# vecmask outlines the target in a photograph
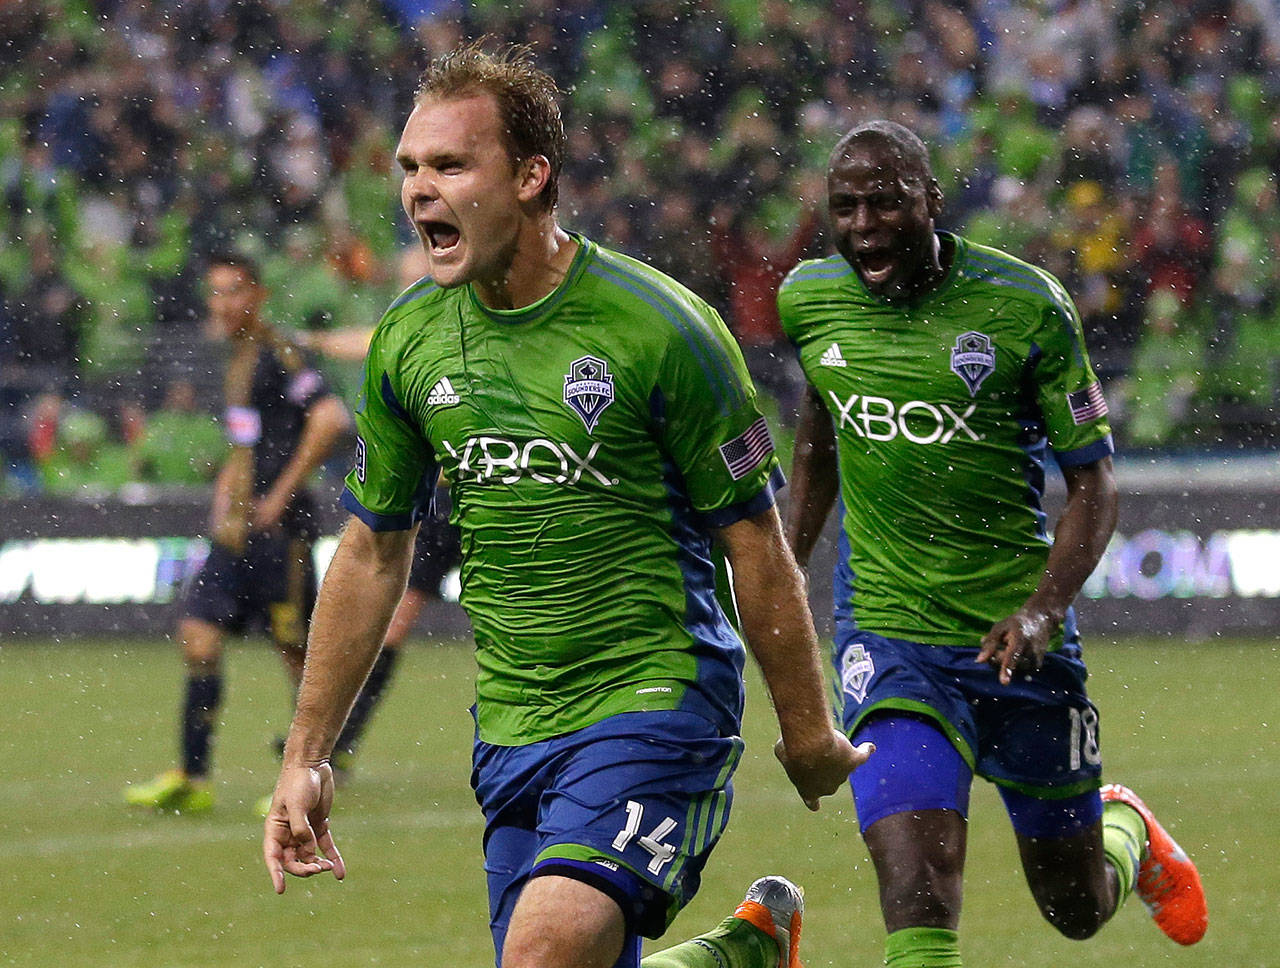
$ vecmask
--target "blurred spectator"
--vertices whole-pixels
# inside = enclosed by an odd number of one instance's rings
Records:
[[[1231,346],[1244,339],[1226,320],[1264,320],[1280,298],[1273,232],[1257,233],[1267,214],[1247,208],[1239,189],[1246,172],[1280,173],[1280,43],[1256,0],[1108,4],[1100,0],[762,0],[534,1],[520,5],[491,0],[185,0],[181,3],[33,1],[0,5],[0,336],[0,443],[14,460],[32,397],[48,386],[109,402],[120,386],[154,408],[173,379],[191,380],[199,402],[217,388],[220,348],[201,337],[197,278],[209,253],[237,244],[259,253],[273,290],[272,315],[292,326],[367,326],[395,294],[391,265],[410,238],[398,210],[392,150],[424,60],[478,34],[535,45],[539,60],[568,92],[564,113],[571,144],[561,191],[566,225],[669,267],[725,312],[766,388],[790,385],[766,332],[773,284],[797,250],[795,171],[820,170],[834,141],[852,124],[879,115],[901,120],[928,136],[948,195],[947,227],[1022,253],[1068,280],[1104,376],[1124,373],[1155,293],[1177,292],[1177,327],[1193,319],[1211,345],[1204,387],[1231,385]],[[1223,415],[1264,406],[1264,395],[1235,398],[1224,391]]]
[[[144,419],[140,431],[128,445],[133,480],[167,486],[192,486],[211,482],[225,459],[227,447],[223,430],[213,415],[198,408],[194,384],[185,380],[176,380],[169,384],[159,409]]]
[[[65,411],[60,417],[53,447],[38,462],[41,482],[45,491],[54,496],[92,499],[107,496],[116,492],[131,479],[130,462],[124,445],[110,439],[107,421],[98,414],[73,408]]]

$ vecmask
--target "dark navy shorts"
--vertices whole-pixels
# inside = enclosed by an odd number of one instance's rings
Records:
[[[315,574],[311,540],[275,533],[253,533],[242,556],[214,543],[207,559],[187,589],[184,606],[186,616],[208,622],[233,633],[264,629],[281,645],[300,647],[305,645],[307,624],[315,599]]]
[[[702,867],[726,826],[733,797],[731,778],[742,753],[741,738],[721,735],[713,723],[693,713],[665,711],[620,714],[564,736],[523,746],[497,746],[475,741],[472,784],[486,820],[484,847],[493,940],[499,959],[515,902],[529,877],[555,874],[586,882],[614,899],[623,910],[630,938],[622,962],[638,962],[638,936],[657,938],[698,889]]]
[[[978,648],[940,647],[885,637],[845,626],[837,629],[835,663],[843,700],[843,726],[852,738],[870,717],[899,711],[932,723],[948,739],[970,770],[1006,790],[1040,799],[1065,799],[1097,790],[1101,774],[1097,711],[1085,692],[1086,668],[1079,658],[1054,652],[1047,655],[1042,669],[1030,675],[1017,675],[1007,687],[999,684],[997,672],[991,665],[974,663]]]

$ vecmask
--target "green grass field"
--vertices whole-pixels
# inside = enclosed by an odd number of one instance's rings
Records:
[[[5,645],[0,655],[0,965],[76,968],[80,966],[482,966],[492,964],[479,851],[480,820],[468,787],[471,650],[462,645],[417,645],[409,651],[393,691],[371,731],[357,775],[334,809],[335,833],[350,867],[347,881],[291,881],[285,897],[274,897],[259,858],[260,823],[250,805],[275,782],[268,740],[287,726],[287,694],[275,658],[263,644],[248,643],[230,652],[224,720],[217,751],[217,809],[198,819],[130,813],[119,798],[124,784],[171,764],[181,672],[174,647],[158,643],[43,643]],[[1067,943],[1041,922],[1019,873],[1009,827],[994,793],[980,783],[973,805],[962,950],[970,966],[1203,966],[1249,968],[1279,965],[1280,831],[1280,649],[1275,643],[1220,642],[1196,646],[1136,641],[1090,648],[1091,691],[1102,710],[1106,773],[1140,791],[1199,863],[1210,898],[1211,930],[1200,946],[1183,950],[1161,936],[1134,900],[1092,942]],[[880,963],[883,937],[871,871],[846,793],[829,801],[818,816],[804,811],[768,752],[775,730],[762,691],[752,676],[745,733],[748,743],[732,822],[707,871],[702,891],[673,927],[670,940],[703,931],[729,911],[753,876],[776,871],[805,884],[808,899],[804,951],[808,967],[870,968]]]

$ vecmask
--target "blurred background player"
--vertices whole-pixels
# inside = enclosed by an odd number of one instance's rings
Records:
[[[879,879],[889,968],[954,968],[961,964],[958,943],[969,795],[974,772],[995,783],[1011,818],[1028,884],[1044,917],[1068,938],[1092,937],[1136,888],[1165,934],[1184,945],[1199,940],[1208,922],[1197,870],[1132,792],[1114,785],[1102,790],[1097,711],[1088,697],[1072,602],[1107,546],[1118,515],[1106,403],[1089,362],[1076,309],[1055,277],[1016,258],[935,228],[944,200],[923,142],[901,124],[873,120],[853,128],[835,147],[828,168],[829,213],[838,256],[803,263],[790,274],[778,295],[781,317],[810,383],[798,430],[787,536],[799,562],[806,562],[836,496],[840,497],[841,535],[836,576],[836,667],[842,682],[845,728],[855,741],[874,741],[879,752],[850,779],[860,824]],[[1067,500],[1051,542],[1040,504],[1050,446],[1066,480]]]
[[[187,677],[181,720],[181,764],[150,782],[127,787],[124,797],[130,805],[182,812],[198,812],[211,808],[214,798],[208,781],[212,741],[223,693],[222,656],[224,636],[265,624],[288,672],[292,695],[296,690],[303,664],[307,624],[314,597],[315,579],[312,548],[316,535],[313,497],[306,487],[309,479],[350,426],[350,414],[340,399],[329,391],[321,374],[304,360],[298,349],[279,336],[260,314],[265,293],[255,261],[235,252],[212,256],[205,278],[209,317],[231,345],[226,374],[225,428],[231,448],[216,481],[210,518],[211,546],[208,558],[189,589],[178,629]]]
[[[773,496],[782,478],[740,354],[715,311],[666,275],[561,229],[554,213],[565,141],[555,84],[520,47],[492,53],[470,45],[435,61],[423,76],[398,147],[403,205],[430,260],[430,274],[388,308],[368,354],[356,455],[342,503],[352,513],[320,592],[296,711],[263,840],[263,861],[279,894],[288,875],[346,874],[328,822],[334,788],[330,758],[352,700],[375,660],[410,567],[414,531],[441,465],[451,483],[463,546],[462,600],[473,623],[478,664],[473,782],[486,822],[484,845],[493,941],[500,965],[635,966],[642,936],[658,937],[699,885],[701,870],[727,822],[739,755],[744,650],[714,598],[713,535],[729,548],[747,642],[764,673],[784,737],[777,750],[796,789],[812,810],[865,758],[832,723],[813,628],[798,571],[784,545]],[[680,946],[665,965],[795,966],[799,897],[788,883],[774,904],[751,898],[761,917],[735,917],[725,932]]]

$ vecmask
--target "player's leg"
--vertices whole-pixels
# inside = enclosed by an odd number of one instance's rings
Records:
[[[1093,936],[1118,908],[1131,889],[1135,880],[1138,843],[1130,843],[1134,853],[1122,848],[1118,856],[1105,848],[1101,803],[1095,790],[1062,799],[1042,799],[1002,787],[1000,792],[1013,823],[1023,869],[1032,894],[1043,917],[1065,937],[1082,940]]]
[[[281,659],[291,686],[290,696],[294,698],[300,685],[305,659],[306,638],[310,613],[315,597],[315,576],[311,541],[298,537],[256,534],[251,539],[247,556],[254,579],[255,597],[265,602],[270,636]]]
[[[748,889],[746,896],[732,914],[711,931],[650,955],[641,962],[642,968],[783,968],[801,968],[798,954],[803,910],[803,895],[798,887],[780,876],[772,875],[758,879]]]
[[[225,632],[238,628],[243,616],[244,560],[216,544],[186,593],[184,618],[180,621],[178,631],[186,674],[180,722],[181,766],[162,773],[149,783],[128,786],[124,794],[127,802],[135,806],[190,813],[201,812],[212,807],[213,797],[207,778],[211,768],[212,742],[223,694],[222,645]]]
[[[603,940],[600,957],[611,956],[620,968],[632,968],[639,963],[640,937],[658,937],[697,888],[703,864],[724,828],[732,798],[730,778],[742,751],[739,738],[720,736],[714,725],[694,714],[668,712],[622,714],[555,740],[513,748],[477,743],[474,778],[487,821],[485,852],[495,948],[525,964],[539,963],[553,945],[564,959],[574,959],[580,939],[573,929],[573,911],[559,912],[565,924],[541,929],[563,881],[575,881],[609,901],[625,929],[619,935],[613,913],[591,893],[592,919],[583,926],[585,935]],[[711,942],[680,953],[674,949],[662,966],[714,966],[718,950],[723,964],[740,968],[774,968],[780,964],[777,931],[762,930],[746,916],[738,918],[739,930],[710,932]]]
[[[561,876],[543,876],[530,879],[521,892],[510,920],[501,958],[503,968],[610,968],[618,963],[629,940],[623,912],[614,899],[583,881]]]
[[[967,845],[967,815],[972,775],[969,759],[959,750],[971,751],[976,745],[976,731],[962,695],[952,687],[946,664],[949,651],[841,626],[837,630],[836,666],[842,684],[844,726],[856,742],[874,741],[877,753],[851,776],[851,786],[863,836],[876,869],[883,917],[886,927],[886,966],[921,968],[957,968],[960,964],[957,929],[961,910],[963,870]]]
[[[967,843],[967,811],[972,774],[967,764],[946,735],[930,721],[894,712],[870,716],[855,734],[855,742],[875,742],[877,754],[851,777],[859,821],[877,876],[882,913],[887,933],[885,964],[891,968],[959,968],[958,934]]]

